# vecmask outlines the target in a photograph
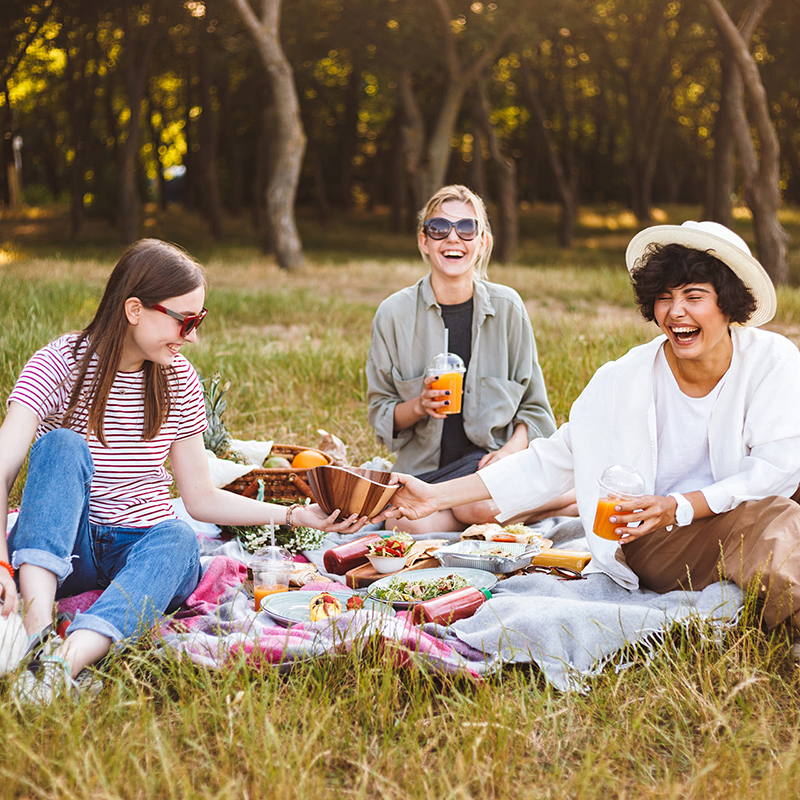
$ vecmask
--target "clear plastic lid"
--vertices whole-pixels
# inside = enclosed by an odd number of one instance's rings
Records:
[[[440,353],[432,358],[427,368],[428,373],[434,373],[465,372],[465,367],[463,360],[456,353]]]
[[[632,467],[624,465],[612,465],[605,470],[598,481],[598,485],[602,493],[638,497],[645,495],[645,480],[639,471]]]
[[[258,549],[254,555],[253,560],[257,562],[293,562],[293,556],[287,548],[275,545],[269,545]]]

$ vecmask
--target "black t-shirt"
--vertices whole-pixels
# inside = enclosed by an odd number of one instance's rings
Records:
[[[449,351],[461,357],[466,368],[468,368],[471,355],[472,323],[473,315],[473,297],[467,301],[453,305],[441,305],[443,322],[449,333]],[[443,421],[439,467],[441,468],[463,457],[472,444],[465,434],[462,414],[448,415]],[[463,396],[462,403],[466,402],[466,395]],[[463,381],[466,383],[466,372]]]

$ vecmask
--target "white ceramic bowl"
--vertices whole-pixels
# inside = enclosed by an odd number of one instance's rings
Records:
[[[371,564],[376,571],[383,574],[393,573],[399,571],[406,565],[407,557],[381,556],[367,555]]]

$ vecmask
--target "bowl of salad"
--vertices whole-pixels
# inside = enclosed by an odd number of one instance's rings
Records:
[[[388,574],[396,572],[404,568],[414,540],[410,535],[402,533],[393,533],[382,537],[379,541],[371,543],[368,547],[367,558],[377,573]]]

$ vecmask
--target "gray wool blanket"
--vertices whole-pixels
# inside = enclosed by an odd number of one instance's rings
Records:
[[[508,663],[536,663],[550,683],[562,691],[588,689],[587,679],[597,674],[626,647],[633,644],[656,645],[673,625],[702,620],[719,629],[736,620],[742,601],[742,593],[736,585],[725,582],[714,584],[699,592],[678,591],[662,594],[645,590],[629,591],[619,586],[605,575],[593,574],[583,580],[562,581],[551,575],[533,574],[509,578],[495,586],[492,600],[484,604],[472,618],[459,621],[442,631],[446,642],[454,646],[454,639],[485,655],[485,672],[493,671]],[[473,663],[474,653],[465,654]]]

